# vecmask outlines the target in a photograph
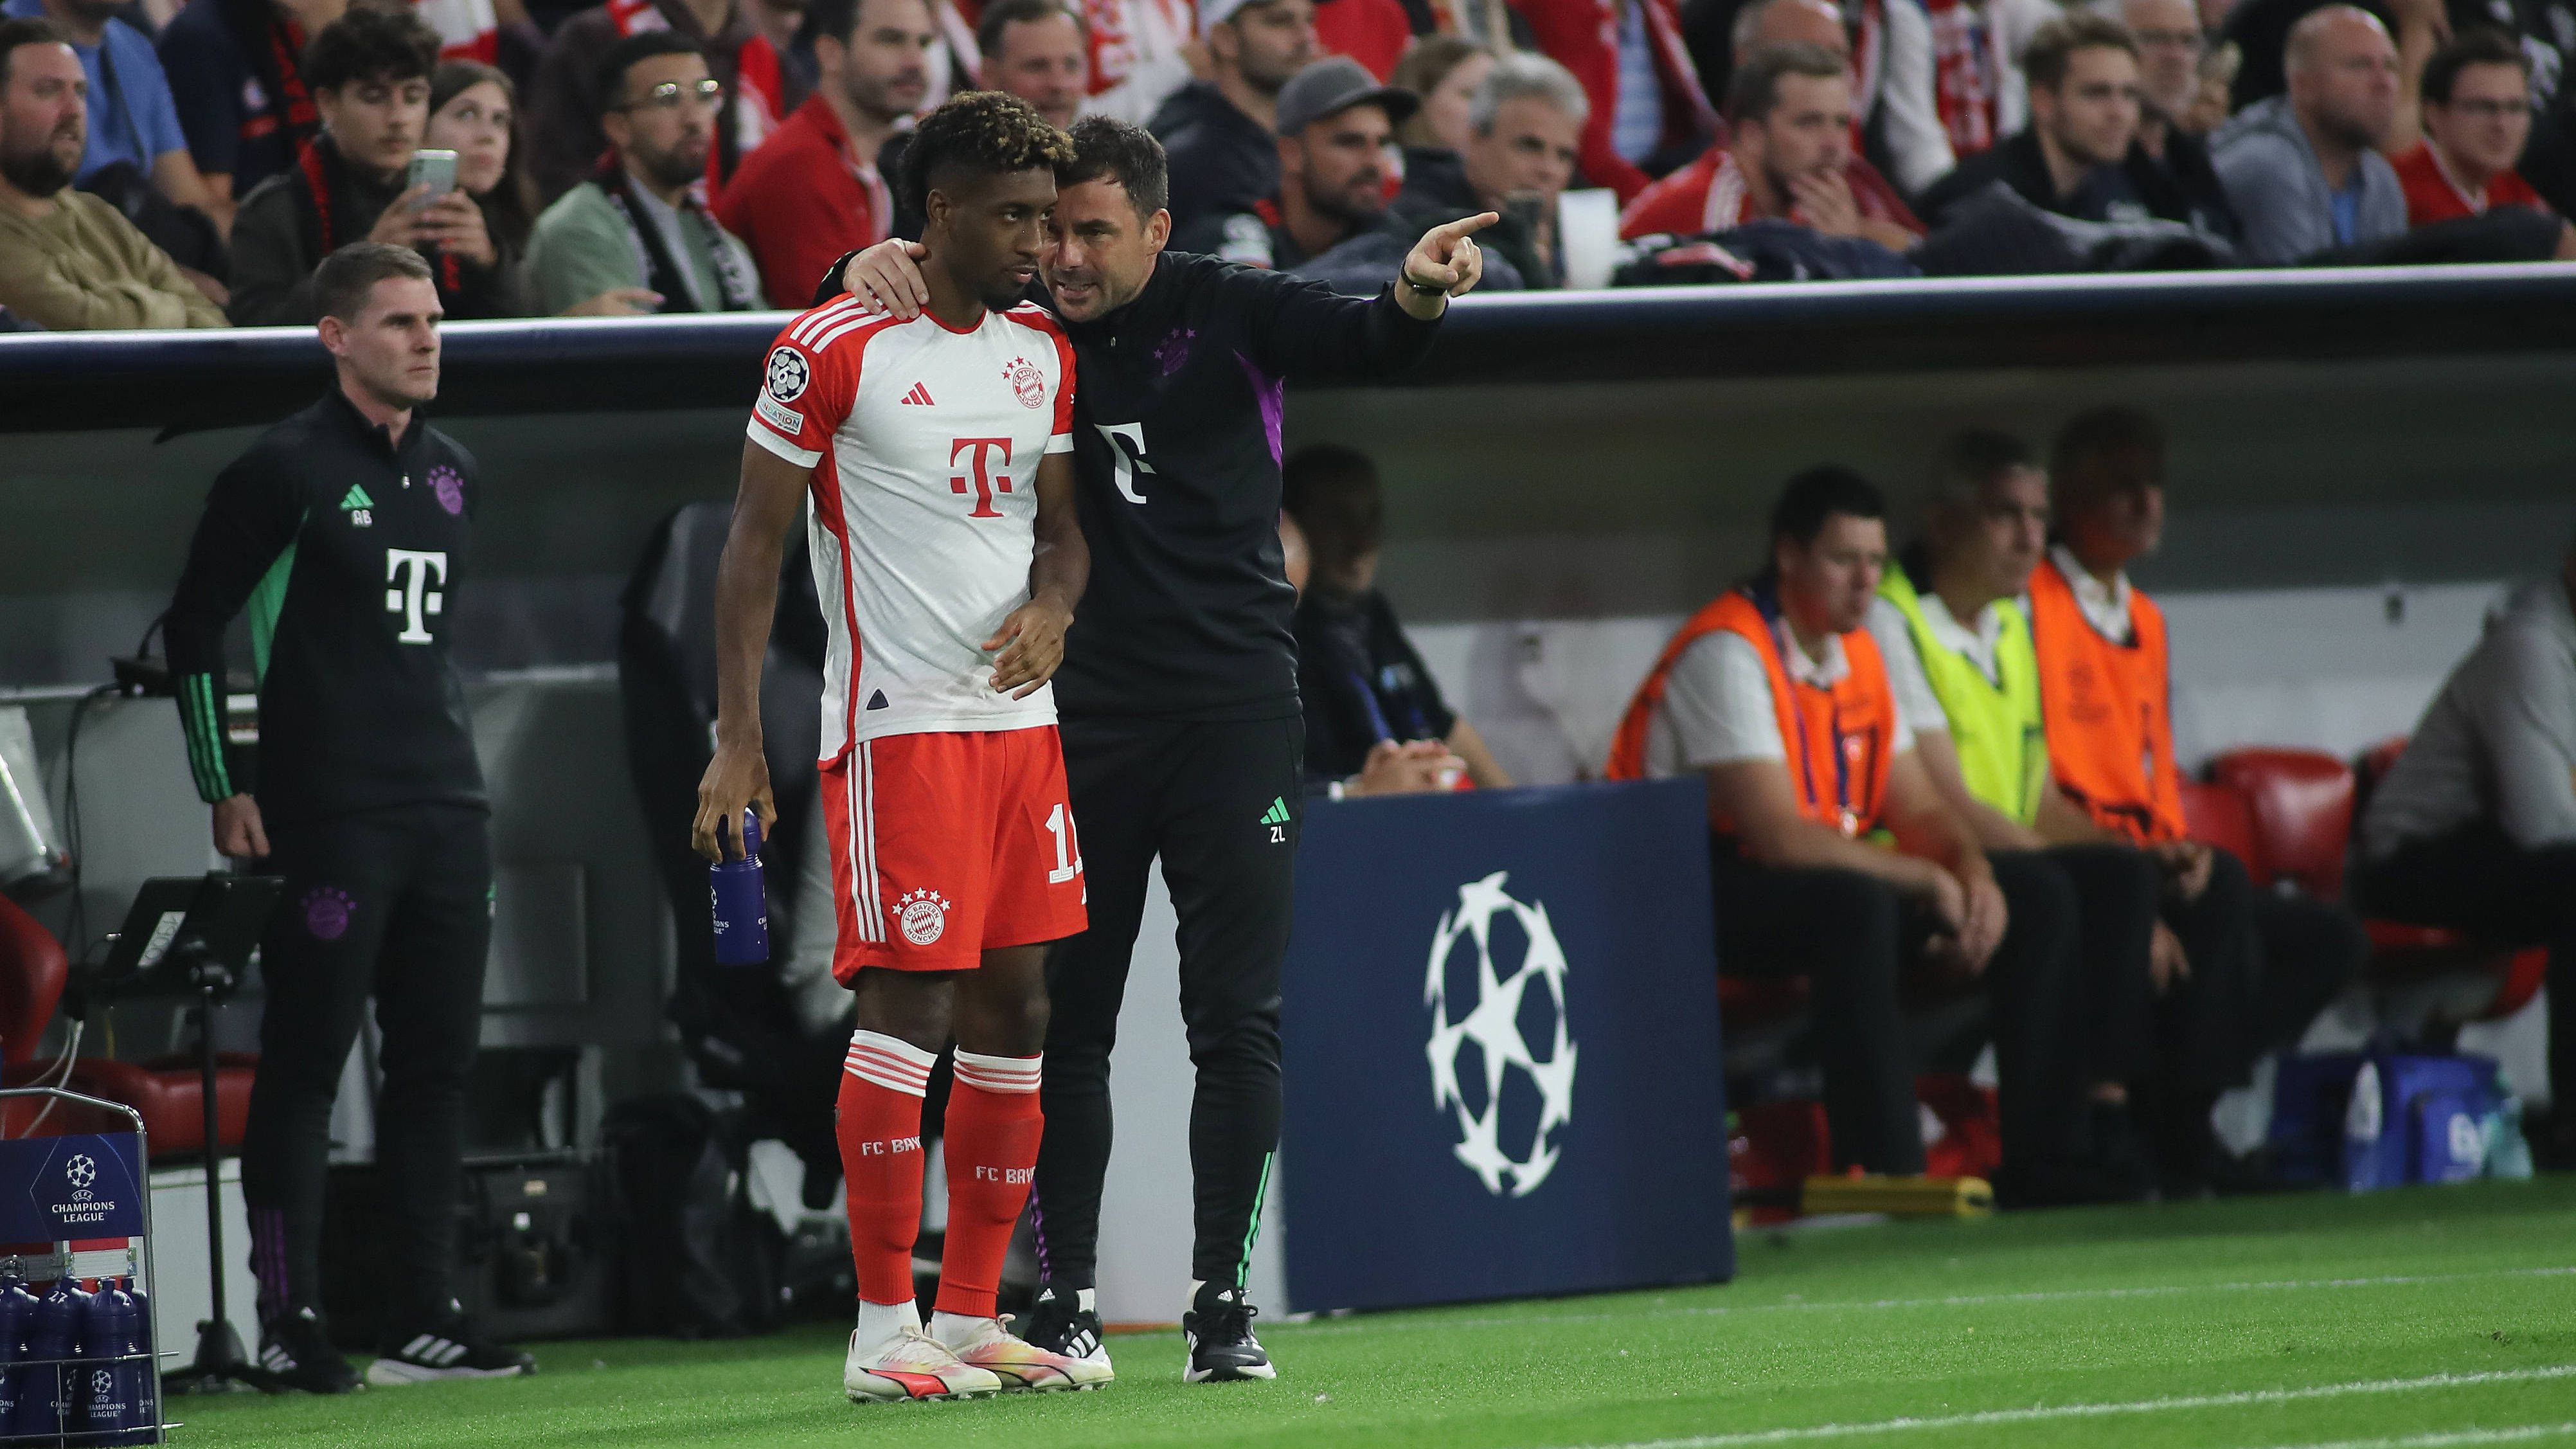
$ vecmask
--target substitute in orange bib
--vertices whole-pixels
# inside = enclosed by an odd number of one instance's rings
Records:
[[[2002,1084],[2005,1195],[2033,1202],[2067,1171],[2079,1109],[2073,1062],[2061,1021],[2075,941],[2075,905],[2062,877],[2011,858],[1991,860],[1939,796],[1913,750],[1914,733],[1865,624],[1887,559],[1883,501],[1874,485],[1846,468],[1823,467],[1790,479],[1772,513],[1769,563],[1759,578],[1702,608],[1669,644],[1622,719],[1607,774],[1620,779],[1700,773],[1707,777],[1720,971],[1747,976],[1807,975],[1814,984],[1817,1044],[1836,1163],[1888,1174],[1919,1174],[1925,1166],[1913,1082],[1916,1066],[1899,1014],[1900,978],[1910,970],[1980,978],[1991,1001]]]
[[[1040,1142],[1041,1055],[1048,1015],[1042,948],[1084,929],[1083,878],[1049,684],[1090,569],[1072,492],[1074,353],[1055,320],[1018,299],[1033,280],[1069,139],[1016,97],[978,91],[949,100],[916,128],[903,183],[925,221],[927,310],[910,321],[870,314],[846,298],[799,315],[769,352],[716,591],[719,698],[715,753],[701,785],[694,843],[710,857],[727,853],[746,806],[774,816],[761,745],[759,690],[784,533],[807,498],[813,566],[827,629],[821,791],[837,888],[835,975],[857,994],[857,1020],[836,1107],[860,1304],[842,1381],[853,1402],[981,1396],[998,1390],[1085,1387],[1108,1378],[1107,1368],[1043,1351],[1005,1332],[994,1307],[1001,1265],[1032,1180]],[[913,1299],[912,1258],[923,1194],[922,1100],[934,1059],[954,1039],[956,1083],[944,1125],[950,1211],[937,1309],[926,1336]]]
[[[2261,1055],[2293,1045],[2364,959],[2368,944],[2357,919],[2338,906],[2255,888],[2234,856],[2187,837],[2174,744],[2166,625],[2161,610],[2132,584],[2124,569],[2161,540],[2165,441],[2157,423],[2134,410],[2114,407],[2080,415],[2058,436],[2050,465],[2057,540],[2031,575],[2029,605],[2051,768],[2057,789],[2082,812],[2051,833],[2055,843],[2126,842],[2149,852],[2165,877],[2164,919],[2173,940],[2157,942],[2168,986],[2160,1011],[2166,1058],[2180,1074],[2172,1096],[2153,1111],[2168,1188],[2191,1190],[2245,1181],[2247,1165],[2229,1162],[2209,1129],[2209,1109],[2224,1088],[2244,1082]]]

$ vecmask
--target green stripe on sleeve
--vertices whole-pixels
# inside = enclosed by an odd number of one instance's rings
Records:
[[[225,716],[213,675],[199,674],[182,677],[178,691],[178,701],[193,780],[201,799],[212,805],[236,793],[230,779],[225,756]]]

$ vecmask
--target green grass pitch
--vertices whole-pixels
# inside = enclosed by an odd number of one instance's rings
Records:
[[[528,1380],[371,1391],[346,1399],[175,1400],[180,1444],[507,1449],[523,1446],[807,1445],[1178,1446],[1345,1449],[1400,1445],[1551,1449],[1652,1445],[1659,1449],[1820,1445],[1875,1449],[2000,1449],[2004,1446],[2410,1449],[2489,1444],[2576,1445],[2576,1177],[2343,1198],[2327,1195],[1742,1237],[1734,1285],[1264,1325],[1282,1377],[1273,1384],[1183,1386],[1176,1334],[1113,1338],[1121,1380],[1102,1392],[855,1409],[839,1393],[840,1334],[817,1325],[758,1341],[708,1345],[647,1341],[539,1345],[542,1373]]]

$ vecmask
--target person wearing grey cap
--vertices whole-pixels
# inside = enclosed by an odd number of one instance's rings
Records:
[[[1252,206],[1211,216],[1174,235],[1175,246],[1269,269],[1288,270],[1379,223],[1386,210],[1393,130],[1418,111],[1421,100],[1409,90],[1382,85],[1355,59],[1335,55],[1306,66],[1281,91],[1276,104],[1278,189]]]
[[[1198,7],[1201,38],[1210,61],[1211,79],[1196,81],[1171,95],[1147,127],[1164,146],[1169,166],[1169,206],[1177,234],[1188,234],[1205,219],[1249,209],[1278,190],[1279,168],[1275,131],[1278,104],[1285,86],[1320,53],[1313,0],[1202,0]]]

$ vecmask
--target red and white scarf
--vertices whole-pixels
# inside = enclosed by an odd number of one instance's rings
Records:
[[[1961,159],[1990,149],[1998,139],[2002,81],[2011,64],[1999,26],[1974,0],[1923,0],[1929,21],[1935,71],[1934,106],[1954,153]]]

